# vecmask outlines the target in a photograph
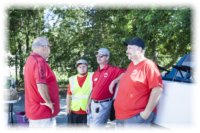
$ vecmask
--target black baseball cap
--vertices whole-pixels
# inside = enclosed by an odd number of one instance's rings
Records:
[[[145,48],[145,44],[143,40],[141,38],[137,37],[136,37],[134,38],[133,38],[124,42],[124,45],[127,45],[125,46],[130,45],[135,45],[142,48],[143,50]]]

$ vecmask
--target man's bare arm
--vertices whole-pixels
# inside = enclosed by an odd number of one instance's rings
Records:
[[[43,99],[45,102],[46,103],[41,103],[39,104],[44,105],[50,108],[52,112],[53,115],[54,111],[54,105],[53,107],[54,102],[53,104],[50,98],[48,88],[46,84],[37,84],[38,91],[40,95]]]
[[[147,105],[144,111],[143,111],[139,114],[143,117],[141,118],[147,119],[151,113],[158,103],[160,98],[162,94],[163,89],[159,86],[154,88],[153,88],[150,95]]]

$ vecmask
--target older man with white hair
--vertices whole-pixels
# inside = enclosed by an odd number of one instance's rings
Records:
[[[44,37],[38,37],[33,41],[32,46],[32,52],[27,59],[24,68],[25,68],[24,72],[25,92],[25,108],[26,116],[28,117],[29,121],[29,126],[32,127],[54,127],[56,124],[56,117],[60,110],[59,99],[59,90],[56,78],[53,72],[50,67],[46,61],[49,56],[50,52],[50,45],[48,40]]]

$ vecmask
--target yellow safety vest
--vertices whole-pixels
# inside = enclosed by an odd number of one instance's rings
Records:
[[[82,87],[79,86],[77,78],[77,75],[73,76],[69,78],[70,87],[72,94],[71,107],[70,105],[71,110],[75,111],[79,111],[81,109],[85,111],[86,111],[86,109],[88,101],[89,96],[92,89],[92,73],[90,72],[88,72],[87,76],[83,85],[82,86]]]

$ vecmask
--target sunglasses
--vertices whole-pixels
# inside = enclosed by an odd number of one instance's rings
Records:
[[[97,58],[103,58],[104,56],[108,56],[106,55],[96,55]]]
[[[51,48],[51,45],[44,45],[41,47],[46,47]]]

